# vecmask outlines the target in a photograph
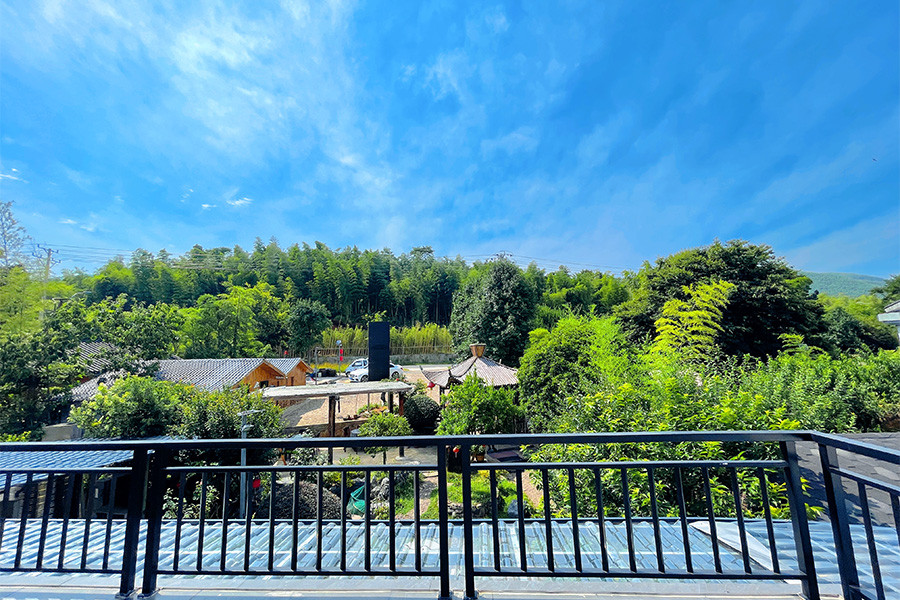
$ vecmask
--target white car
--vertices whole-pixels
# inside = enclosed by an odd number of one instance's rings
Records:
[[[345,370],[344,374],[349,376],[353,371],[364,368],[368,367],[368,359],[364,358],[359,358],[350,363]]]
[[[349,374],[350,380],[353,382],[365,382],[369,380],[368,373],[368,364],[364,367],[356,369]],[[390,379],[397,380],[401,379],[403,375],[403,372],[401,367],[393,363],[389,363],[389,375]]]

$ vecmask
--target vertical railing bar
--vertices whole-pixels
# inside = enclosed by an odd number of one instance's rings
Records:
[[[364,552],[364,571],[371,571],[371,471],[364,471],[365,514],[364,517],[365,527]]]
[[[877,549],[875,541],[870,508],[865,484],[859,480],[857,483],[860,506],[863,518],[865,531],[875,587],[877,600],[885,600],[885,595]]]
[[[145,448],[139,448],[132,451],[131,470],[131,479],[129,489],[125,533],[123,541],[122,564],[120,579],[120,587],[118,597],[128,598],[133,596],[135,589],[139,546],[141,534],[141,525],[145,503],[147,496],[149,451]],[[155,550],[158,555],[158,545],[154,548],[152,541],[152,528],[148,522],[147,535],[145,547],[144,565],[145,575],[148,569],[155,573],[156,563],[147,565],[149,552]],[[160,509],[162,502],[162,494],[159,500]]]
[[[43,557],[46,547],[47,527],[48,529],[51,501],[51,495],[55,482],[55,475],[49,472],[45,488],[44,503],[42,514],[41,529],[39,539],[39,545],[37,557],[36,568],[40,570],[43,566]]]
[[[219,568],[220,572],[226,571],[226,562],[228,531],[228,513],[230,494],[230,487],[229,483],[230,475],[229,471],[223,471],[223,500],[222,511],[221,534],[221,542]]]
[[[4,491],[2,506],[0,506],[0,547],[1,549],[5,530],[5,525],[7,518],[9,499],[11,488],[12,473],[7,473],[5,478]]]
[[[579,526],[578,522],[577,493],[575,479],[575,472],[574,468],[569,468],[568,471],[569,496],[572,527],[573,551],[575,570],[580,573],[583,570],[582,563]]]
[[[492,519],[492,549],[494,568],[497,572],[501,572],[500,555],[500,546],[498,498],[496,471],[492,469],[489,472]]]
[[[344,507],[341,512],[340,523],[341,527],[340,552],[340,568],[341,572],[346,572],[347,546],[347,531],[346,526],[347,516],[346,505],[347,501],[346,497],[347,481],[347,472],[342,470],[340,475],[341,491],[341,506]]]
[[[268,563],[268,571],[272,572],[274,568],[274,549],[275,527],[274,513],[276,486],[277,483],[276,478],[277,473],[273,470],[270,474],[269,514]],[[249,489],[247,494],[248,498],[252,496],[252,491]]]
[[[768,490],[768,484],[764,469],[761,467],[757,467],[757,473],[760,483],[764,513],[766,523],[768,542],[773,568],[773,572],[777,574],[780,573],[780,567],[778,559],[776,543]]]
[[[722,569],[714,510],[708,467],[703,466],[701,470],[703,478],[704,492],[706,500],[707,516],[710,529],[710,536],[713,554],[715,570],[718,573],[722,573]]]
[[[439,518],[438,526],[439,530],[439,587],[439,599],[444,600],[451,598],[450,585],[449,532],[447,465],[447,445],[442,445],[437,445]]]
[[[521,570],[526,573],[528,569],[526,548],[524,511],[523,484],[523,473],[521,469],[516,469],[517,502],[518,508],[517,514],[518,528],[519,556]]]
[[[657,561],[657,568],[661,573],[665,573],[665,565],[663,553],[658,508],[655,477],[655,469],[651,467],[647,469],[648,473],[648,481],[650,494],[651,516],[654,534],[654,538]]]
[[[621,482],[623,498],[623,505],[626,527],[629,567],[632,572],[637,572],[632,515],[631,506],[631,496],[628,472],[627,468],[621,468]]]
[[[471,462],[471,445],[464,444],[459,447],[459,455],[461,463],[462,496],[463,512],[463,532],[464,590],[464,598],[475,598],[477,594],[474,581],[474,540],[471,484],[472,475]]]
[[[603,571],[609,571],[608,553],[605,526],[605,512],[603,500],[601,470],[598,468],[594,468],[595,495],[597,504],[598,522],[598,532],[601,549],[601,567]]]
[[[71,509],[73,500],[76,474],[72,473],[66,477],[66,490],[63,503],[63,521],[61,529],[59,557],[57,568],[61,570],[64,568],[64,562],[67,542],[68,530],[71,513]],[[2,531],[0,531],[0,537],[2,537]]]
[[[316,517],[316,571],[322,571],[323,545],[323,493],[324,479],[322,471],[317,471],[317,494]],[[292,561],[292,570],[297,570],[297,537],[298,533],[297,514],[297,495],[299,491],[299,485],[297,477],[298,473],[294,472],[294,487],[295,491],[294,500],[294,507],[293,515],[294,519],[293,528]],[[347,510],[342,505],[341,510]]]
[[[252,513],[251,509],[253,492],[250,490],[245,490],[243,496],[244,506],[240,508],[244,511],[244,546],[243,569],[244,573],[249,572],[250,568],[251,537],[252,527]],[[239,476],[239,485],[244,486],[249,478],[249,473],[243,472]],[[275,491],[270,489],[270,496]]]
[[[787,465],[785,469],[787,495],[789,499],[791,522],[795,546],[798,568],[804,576],[801,582],[801,593],[810,600],[819,600],[820,597],[808,522],[798,458],[795,442],[789,442],[781,441],[779,445],[783,459]]]
[[[541,471],[543,494],[545,533],[547,552],[547,559],[548,571],[555,571],[553,545],[552,519],[548,470],[544,467]],[[495,562],[499,564],[499,552]],[[491,476],[495,471],[491,470]]]
[[[166,468],[171,452],[167,447],[161,447],[154,450],[154,456],[150,471],[146,499],[146,511],[147,527],[142,582],[142,597],[149,597],[157,592],[157,582],[163,509],[166,487]],[[141,510],[139,501],[134,510],[139,518]],[[128,499],[130,507],[132,497]],[[136,500],[143,500],[142,496]]]
[[[396,554],[395,523],[395,470],[391,468],[388,469],[389,487],[389,496],[388,500],[389,504],[389,567],[391,572],[396,572]]]
[[[33,473],[28,473],[26,479],[26,485],[24,491],[22,510],[18,535],[14,568],[18,570],[21,566],[27,520],[27,516],[31,509],[32,486],[33,478]]]
[[[895,528],[897,533],[898,539],[898,545],[900,545],[900,498],[894,495],[891,495],[891,502],[893,515],[895,523]]]
[[[207,487],[207,474],[204,470],[201,474],[200,508],[199,506],[198,541],[196,564],[196,571],[202,571],[202,563],[205,531],[206,509]]]
[[[751,573],[751,566],[746,532],[744,522],[743,508],[740,491],[740,487],[737,475],[737,467],[730,467],[730,474],[731,486],[735,506],[737,527],[739,531],[739,535],[744,572]]]
[[[80,570],[86,570],[86,566],[88,554],[91,525],[95,506],[95,492],[97,480],[97,473],[91,473],[88,477],[88,488],[86,492],[85,505],[84,534],[82,542],[82,552]]]
[[[300,534],[300,523],[298,522],[300,507],[299,497],[300,493],[300,473],[294,470],[294,476],[291,482],[291,571],[297,571],[297,545]],[[324,484],[322,471],[317,471],[316,476],[316,571],[322,571],[322,485]]]
[[[173,571],[178,572],[180,562],[179,557],[183,524],[184,508],[184,501],[187,477],[187,473],[181,472],[179,479],[179,496],[176,517],[176,528],[174,549],[173,562]]]
[[[687,519],[687,511],[681,471],[681,467],[674,467],[674,473],[676,489],[676,494],[679,510],[679,519],[681,527],[682,538],[686,569],[687,573],[693,573],[693,564],[690,544],[689,527]]]
[[[111,541],[113,514],[113,510],[115,506],[115,499],[118,476],[113,472],[110,481],[110,493],[109,500],[106,523],[106,533],[104,541],[104,545],[102,567],[105,571],[108,567],[109,561],[109,554]]]
[[[415,469],[413,473],[415,478],[414,483],[414,553],[415,571],[421,572],[421,529],[420,490],[419,485],[420,481],[419,470]]]

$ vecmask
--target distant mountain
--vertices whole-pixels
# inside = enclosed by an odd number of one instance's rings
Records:
[[[811,289],[817,290],[821,293],[834,296],[842,294],[852,297],[868,294],[872,288],[883,285],[887,281],[883,278],[867,275],[848,273],[826,273],[802,272],[802,274],[810,278],[813,282]]]

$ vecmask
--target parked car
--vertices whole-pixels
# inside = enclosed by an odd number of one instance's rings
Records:
[[[368,360],[364,358],[359,358],[350,363],[345,370],[345,375],[350,375],[354,371],[368,366]]]
[[[350,380],[353,382],[365,382],[369,380],[368,373],[368,364],[365,367],[356,369],[349,374]],[[389,363],[389,375],[390,379],[397,380],[401,379],[403,375],[402,368],[394,363]]]

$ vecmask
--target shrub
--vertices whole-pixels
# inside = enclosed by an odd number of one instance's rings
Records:
[[[317,515],[318,488],[315,483],[300,481],[298,485],[297,510],[297,518],[302,519],[315,519]],[[292,483],[277,483],[275,487],[275,518],[288,519],[292,518],[293,512],[292,492],[293,488]],[[323,488],[322,493],[323,508],[322,513],[324,519],[340,519],[342,510],[340,498],[329,490]],[[263,513],[268,513],[268,499],[262,499],[259,510]]]
[[[440,413],[440,406],[433,400],[426,395],[422,394],[418,394],[412,396],[405,401],[404,408],[404,414],[410,425],[413,429],[418,431],[433,430]]]

